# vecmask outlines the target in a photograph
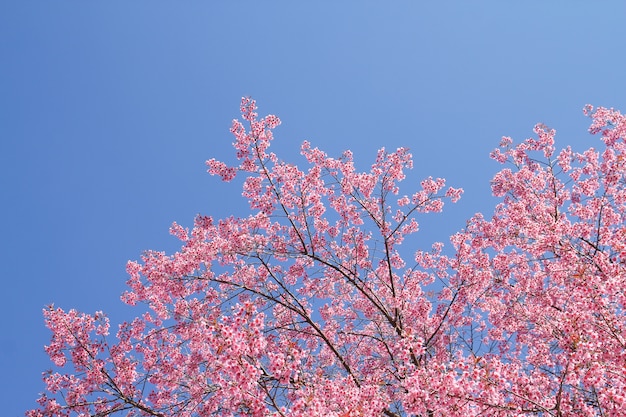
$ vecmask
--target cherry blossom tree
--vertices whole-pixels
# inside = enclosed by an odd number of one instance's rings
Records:
[[[243,122],[234,121],[231,129],[238,162],[234,166],[212,159],[207,162],[209,172],[227,181],[244,174],[243,193],[251,208],[249,217],[220,219],[199,215],[190,230],[174,223],[170,232],[182,242],[181,250],[173,255],[148,250],[139,262],[128,262],[129,288],[121,300],[137,308],[137,317],[121,325],[113,337],[104,313],[86,314],[50,306],[43,311],[53,337],[46,349],[56,368],[43,374],[47,390],[39,399],[39,409],[27,412],[27,416],[336,416],[614,416],[626,414],[626,269],[626,118],[615,110],[584,108],[592,121],[590,131],[602,137],[602,148],[576,153],[570,147],[555,153],[554,130],[537,124],[534,137],[517,144],[506,136],[491,156],[505,166],[492,180],[493,193],[501,199],[490,218],[477,213],[446,247],[440,242],[420,251],[400,245],[417,231],[424,215],[441,211],[446,200],[457,201],[463,190],[447,187],[443,179],[425,178],[411,194],[400,192],[400,184],[413,163],[408,149],[380,150],[369,172],[357,172],[350,151],[335,159],[304,141],[300,150],[309,165],[305,171],[269,152],[273,129],[281,123],[275,115],[258,119],[254,100],[244,98],[241,105]]]

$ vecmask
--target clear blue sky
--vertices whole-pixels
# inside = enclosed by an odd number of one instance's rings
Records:
[[[178,242],[167,234],[172,220],[188,226],[198,212],[219,217],[247,212],[238,187],[229,187],[205,173],[204,161],[212,157],[231,160],[229,127],[243,94],[257,98],[261,114],[274,113],[282,118],[273,150],[287,159],[297,158],[299,143],[306,139],[334,154],[351,147],[361,167],[368,167],[378,147],[410,146],[417,162],[406,184],[429,175],[446,177],[451,185],[465,188],[464,199],[441,216],[422,220],[422,241],[445,240],[475,212],[492,209],[488,182],[499,167],[487,157],[502,135],[524,139],[538,121],[557,129],[559,145],[573,144],[577,149],[594,144],[581,109],[587,103],[626,110],[625,2],[619,1],[296,2],[182,1],[20,1],[0,3],[0,146],[2,238],[0,270],[5,296],[1,306],[0,365],[3,372],[0,400],[4,416],[18,416],[33,405],[43,386],[40,373],[51,366],[42,348],[50,340],[40,312],[47,303],[90,312],[103,309],[116,323],[134,313],[118,301],[126,282],[125,263],[147,249],[174,251]]]

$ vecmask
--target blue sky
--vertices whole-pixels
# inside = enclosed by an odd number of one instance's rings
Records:
[[[0,156],[3,233],[0,268],[5,297],[1,306],[0,363],[3,373],[0,395],[4,416],[17,416],[33,406],[42,387],[41,372],[52,365],[42,350],[50,335],[43,323],[41,309],[48,303],[89,312],[104,310],[116,324],[134,313],[118,301],[126,282],[125,263],[147,249],[175,251],[178,242],[167,233],[172,220],[190,226],[197,212],[218,217],[247,213],[237,185],[226,185],[205,173],[204,161],[212,157],[232,161],[230,121],[237,116],[240,97],[250,95],[258,101],[260,114],[275,113],[283,120],[272,149],[284,158],[298,162],[299,144],[305,139],[333,154],[352,148],[358,165],[367,169],[379,147],[411,147],[416,163],[405,184],[407,194],[413,190],[410,183],[428,175],[446,177],[449,185],[465,188],[464,198],[440,216],[422,219],[421,241],[447,240],[474,213],[493,209],[488,182],[500,166],[487,157],[504,134],[520,140],[531,135],[534,124],[541,121],[556,129],[558,145],[582,149],[595,144],[581,109],[587,103],[626,110],[626,59],[624,53],[626,3],[621,1],[329,2],[116,1],[98,2],[24,0],[0,3]]]

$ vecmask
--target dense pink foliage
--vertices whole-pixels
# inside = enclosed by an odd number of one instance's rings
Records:
[[[87,315],[52,307],[45,310],[46,323],[54,335],[47,351],[58,370],[44,374],[47,390],[30,416],[235,416],[522,416],[626,416],[626,324],[625,320],[626,258],[626,118],[614,110],[584,108],[592,119],[591,132],[602,136],[602,149],[577,153],[568,148],[556,153],[553,130],[538,124],[535,137],[516,145],[506,137],[491,157],[506,165],[492,180],[494,194],[502,199],[491,216],[474,215],[464,230],[452,236],[449,250],[437,243],[427,250],[399,250],[406,237],[418,231],[417,217],[442,210],[445,199],[458,200],[462,190],[446,187],[443,179],[426,178],[412,194],[401,194],[399,184],[413,163],[408,149],[380,150],[370,172],[357,172],[349,150],[335,160],[305,141],[300,151],[310,165],[306,172],[268,152],[273,129],[281,123],[275,115],[257,119],[254,100],[242,100],[243,122],[232,122],[238,166],[207,160],[209,172],[230,180],[244,173],[243,193],[251,207],[250,217],[217,220],[199,215],[190,231],[174,223],[170,231],[183,242],[179,253],[145,252],[141,261],[128,263],[129,289],[122,299],[140,310],[136,319],[121,326],[114,337],[109,336],[109,323],[103,314]]]

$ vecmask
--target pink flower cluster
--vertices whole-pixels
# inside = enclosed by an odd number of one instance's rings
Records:
[[[124,415],[170,417],[259,416],[621,416],[626,408],[626,153],[626,118],[615,110],[585,108],[592,120],[591,133],[601,134],[605,149],[576,153],[570,147],[555,153],[554,130],[537,124],[534,137],[517,144],[505,136],[491,157],[506,166],[494,176],[491,188],[500,201],[490,216],[478,214],[468,220],[466,228],[452,236],[450,249],[439,242],[408,255],[401,247],[429,213],[441,212],[445,200],[458,201],[463,189],[447,187],[443,179],[426,178],[404,196],[399,189],[413,163],[408,149],[380,150],[369,172],[357,172],[351,151],[334,159],[305,141],[300,149],[310,166],[305,171],[267,151],[280,120],[272,115],[258,120],[255,101],[245,97],[241,102],[242,121],[232,122],[237,166],[210,159],[207,163],[210,173],[231,181],[239,171],[247,174],[242,190],[252,209],[248,217],[216,220],[199,215],[190,230],[174,222],[170,230],[183,246],[172,255],[150,250],[127,266],[129,289],[121,299],[139,310],[136,318],[121,325],[113,338],[109,334],[109,324],[102,312],[91,315],[49,307],[43,312],[53,337],[46,349],[57,370],[44,373],[46,391],[28,417]]]

